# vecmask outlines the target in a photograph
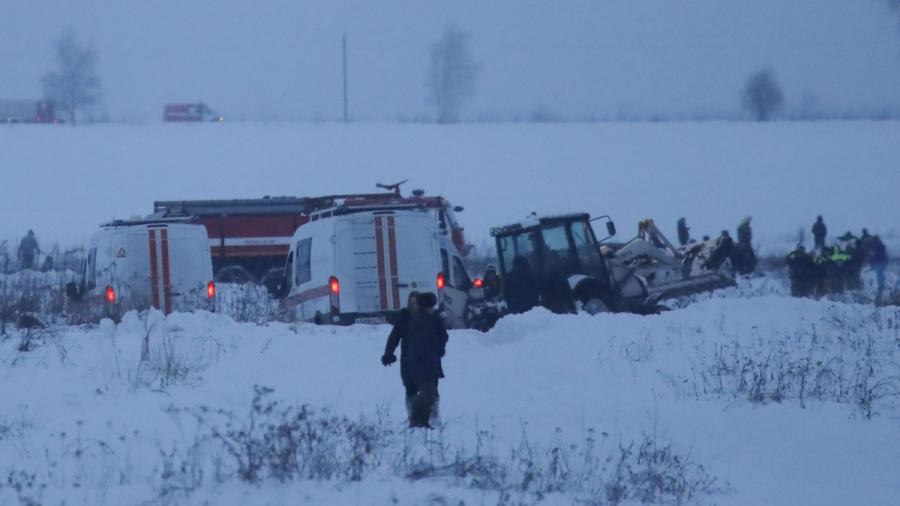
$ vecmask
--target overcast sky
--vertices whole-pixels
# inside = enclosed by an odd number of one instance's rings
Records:
[[[350,112],[356,119],[415,118],[428,114],[423,84],[429,46],[448,23],[455,23],[470,34],[471,47],[482,68],[477,97],[466,107],[466,117],[525,115],[539,109],[572,117],[600,117],[701,114],[726,116],[740,114],[738,92],[749,72],[770,65],[783,84],[790,109],[819,108],[830,110],[900,111],[900,33],[883,0],[747,0],[459,1],[246,1],[0,0],[0,98],[36,98],[40,96],[39,76],[51,66],[51,42],[67,25],[99,48],[106,109],[113,120],[160,120],[164,102],[203,100],[229,118],[334,118],[340,116],[340,36],[346,31],[349,42]]]

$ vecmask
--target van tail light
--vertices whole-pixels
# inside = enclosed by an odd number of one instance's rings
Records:
[[[213,298],[214,298],[216,294],[216,290],[215,283],[214,281],[210,281],[207,286],[207,290],[206,290],[208,298],[212,299]]]
[[[116,299],[116,295],[115,291],[111,286],[107,286],[105,292],[105,298],[107,302],[111,304],[115,303]]]
[[[329,278],[330,306],[332,314],[336,314],[340,313],[340,284],[339,279],[333,276]]]
[[[484,282],[483,279],[479,278],[476,278],[473,282],[472,284],[474,288],[481,288],[484,286]]]
[[[444,288],[445,284],[445,278],[443,273],[439,273],[437,277],[437,282],[436,280],[438,290],[442,290]]]

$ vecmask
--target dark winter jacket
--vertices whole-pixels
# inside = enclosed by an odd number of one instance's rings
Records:
[[[536,278],[532,272],[530,264],[524,257],[519,256],[514,259],[512,268],[505,281],[505,290],[508,308],[513,313],[522,313],[531,309],[537,305],[539,300],[540,287]]]
[[[18,251],[19,256],[28,256],[33,257],[40,253],[40,249],[38,245],[37,241],[33,235],[28,235],[21,239]]]
[[[444,377],[441,360],[445,353],[448,334],[439,315],[428,313],[415,313],[410,315],[406,336],[407,348],[403,355],[407,365],[407,372],[411,380],[416,383],[435,381]]]
[[[732,239],[728,236],[723,234],[716,242],[716,247],[705,264],[706,269],[717,269],[721,267],[725,260],[731,258],[734,250],[734,244]]]
[[[677,227],[678,237],[679,243],[683,246],[689,243],[690,239],[689,232],[689,227],[687,227],[685,218],[680,218],[677,223]]]
[[[812,232],[814,236],[817,240],[822,240],[826,237],[827,233],[827,229],[823,221],[816,221],[812,228]]]
[[[752,231],[751,226],[749,220],[743,220],[737,229],[738,244],[746,246],[752,246]]]
[[[389,356],[394,355],[399,345],[401,351],[400,360],[401,374],[401,378],[404,384],[410,384],[411,380],[408,370],[408,339],[406,339],[408,332],[410,319],[413,314],[405,308],[398,312],[393,322],[393,327],[389,335],[386,343],[384,355]]]
[[[871,240],[869,251],[869,261],[871,265],[885,264],[888,262],[888,258],[885,244],[877,237]]]
[[[812,256],[805,251],[801,250],[796,250],[788,255],[787,261],[790,272],[790,278],[796,282],[812,282],[816,280],[818,268]]]

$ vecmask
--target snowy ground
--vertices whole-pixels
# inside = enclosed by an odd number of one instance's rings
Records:
[[[541,310],[502,320],[492,332],[452,331],[441,389],[444,428],[424,436],[403,430],[404,407],[398,369],[379,365],[386,327],[324,328],[268,322],[271,307],[261,290],[221,286],[219,314],[130,314],[121,325],[65,326],[51,317],[51,329],[29,332],[0,327],[0,504],[488,504],[601,504],[642,501],[720,504],[896,505],[900,496],[900,308],[871,306],[873,277],[865,272],[866,291],[821,301],[791,299],[782,273],[745,280],[736,288],[669,302],[674,310],[660,315],[553,316]],[[466,207],[460,218],[475,243],[486,239],[488,228],[536,211],[585,210],[613,215],[626,239],[639,219],[654,216],[673,238],[676,217],[686,216],[696,235],[733,227],[745,215],[753,215],[756,244],[761,254],[783,254],[822,212],[834,235],[864,227],[886,236],[890,253],[900,253],[896,152],[900,122],[819,123],[543,124],[465,125],[332,124],[106,125],[83,127],[4,126],[0,131],[0,211],[0,238],[14,239],[33,227],[45,243],[79,244],[105,219],[149,212],[154,199],[303,195],[372,190],[375,182],[405,179]],[[23,310],[60,312],[60,290],[71,272],[33,279],[24,273],[0,277],[0,320]],[[284,447],[284,416],[305,416],[291,436],[316,437],[316,453],[292,452],[305,465],[278,479],[287,464],[265,461],[252,479],[240,474],[248,457]],[[891,291],[900,289],[896,263],[887,280]],[[255,385],[272,388],[255,397]]]
[[[363,326],[336,328],[274,323],[238,323],[223,314],[129,314],[122,324],[56,328],[31,335],[30,351],[21,352],[22,333],[12,333],[0,341],[0,503],[11,504],[31,498],[42,504],[569,504],[578,500],[607,505],[623,446],[637,454],[643,441],[657,459],[650,463],[632,455],[631,491],[649,470],[699,486],[687,503],[734,504],[894,505],[900,495],[900,408],[900,308],[786,298],[777,281],[760,278],[738,288],[661,315],[554,316],[542,310],[503,319],[492,332],[452,331],[441,389],[444,428],[425,437],[403,430],[404,405],[397,367],[384,369],[378,361],[388,328]],[[357,481],[342,474],[323,479],[261,477],[257,486],[240,480],[238,462],[211,433],[227,431],[225,411],[234,413],[233,423],[248,425],[255,384],[274,389],[265,397],[286,407],[307,404],[366,427],[374,445]],[[353,447],[338,443],[361,431],[349,431],[333,440],[336,460],[353,454]],[[665,455],[676,455],[683,467],[675,473]],[[417,470],[428,469],[422,479],[407,479]],[[256,414],[258,426],[275,416]]]
[[[426,124],[277,124],[232,123],[205,125],[105,125],[70,127],[15,125],[0,127],[0,215],[16,218],[0,222],[0,239],[16,239],[32,227],[45,242],[83,243],[100,222],[150,212],[153,200],[325,194],[374,191],[374,183],[410,179],[407,189],[422,187],[467,208],[459,217],[475,244],[486,238],[490,227],[517,221],[530,212],[586,211],[613,216],[625,241],[635,234],[638,220],[653,217],[673,239],[677,217],[686,216],[695,237],[734,228],[743,216],[754,216],[755,243],[761,253],[792,249],[801,227],[810,241],[809,228],[817,214],[824,214],[833,236],[867,227],[874,233],[892,233],[900,243],[900,205],[895,193],[900,184],[896,155],[900,121],[877,122],[691,123],[503,124],[430,125]]]

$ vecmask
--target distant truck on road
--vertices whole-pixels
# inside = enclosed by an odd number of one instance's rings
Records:
[[[223,122],[224,118],[202,102],[196,103],[170,103],[165,105],[164,114],[164,122]]]
[[[6,123],[40,123],[51,124],[59,122],[55,114],[55,110],[53,102],[49,101],[35,100],[16,100],[0,99],[0,120]]]

